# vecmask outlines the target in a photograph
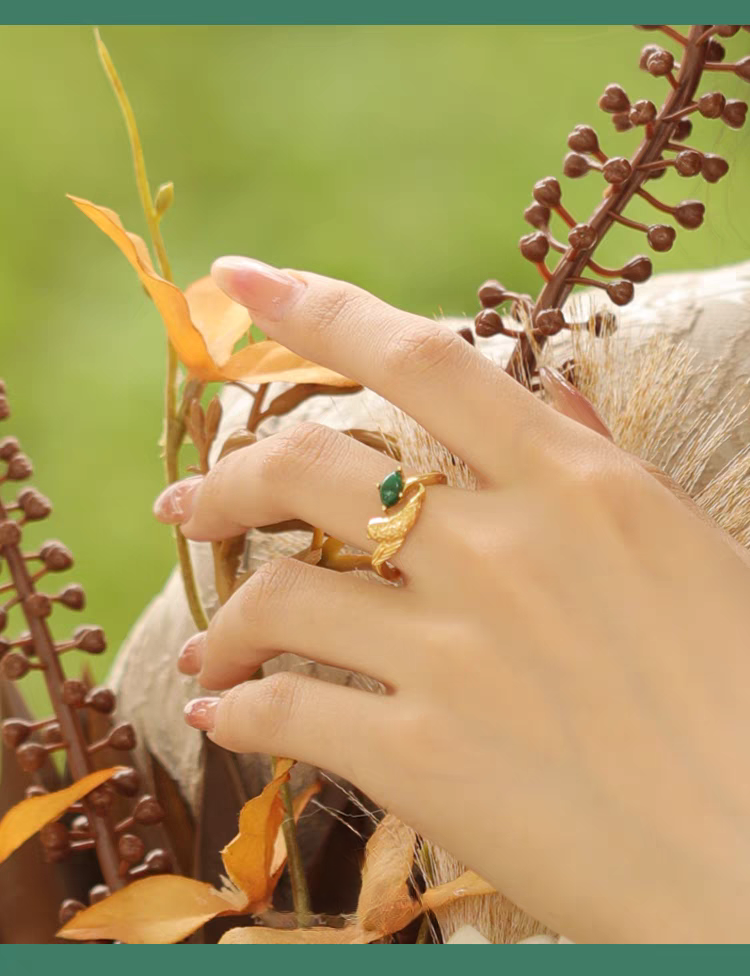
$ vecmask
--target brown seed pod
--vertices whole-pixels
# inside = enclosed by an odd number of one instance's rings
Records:
[[[580,153],[573,152],[569,152],[565,157],[563,164],[563,171],[565,176],[572,179],[580,178],[587,174],[591,169],[591,165],[588,159]]]
[[[111,732],[108,738],[108,745],[114,749],[124,751],[132,750],[136,744],[136,736],[133,727],[130,723],[122,723],[114,728]]]
[[[93,905],[110,896],[111,892],[108,886],[103,884],[99,884],[92,887],[88,892],[90,905]]]
[[[10,749],[15,749],[28,739],[32,731],[31,723],[21,719],[11,718],[3,721],[2,726],[2,739],[5,745]]]
[[[690,136],[692,132],[692,121],[689,119],[680,119],[676,124],[672,136],[673,141],[682,142]]]
[[[676,231],[670,225],[652,225],[648,228],[647,235],[647,239],[650,246],[657,252],[662,252],[670,250],[676,237]]]
[[[83,903],[73,898],[69,898],[64,900],[61,904],[58,915],[58,922],[61,927],[67,924],[72,918],[86,907]]]
[[[95,812],[101,815],[108,813],[112,806],[115,798],[113,789],[109,783],[104,783],[87,794],[87,802]]]
[[[10,436],[0,439],[0,459],[8,461],[20,450],[19,443],[15,437]]]
[[[655,120],[657,112],[656,106],[649,100],[643,99],[635,102],[632,106],[629,113],[629,118],[633,125],[638,126],[647,125]]]
[[[78,584],[69,584],[57,595],[56,600],[68,608],[77,611],[84,609],[86,604],[86,600],[85,593],[82,586]]]
[[[742,128],[746,120],[748,105],[743,101],[731,99],[726,102],[722,115],[723,121],[732,128],[737,129]]]
[[[160,823],[164,818],[164,812],[161,806],[153,796],[146,794],[140,798],[133,811],[133,817],[136,823],[143,825],[152,825]]]
[[[19,765],[22,770],[27,773],[32,773],[38,771],[47,759],[47,752],[44,747],[36,743],[27,742],[21,745],[16,751],[16,757]]]
[[[39,736],[43,744],[50,746],[61,745],[64,741],[60,725],[56,721],[43,727],[39,732]]]
[[[698,110],[702,116],[709,119],[713,119],[721,117],[726,104],[726,98],[721,92],[713,92],[702,95],[697,102]]]
[[[750,81],[750,56],[747,56],[736,62],[734,66],[734,71],[737,76],[746,81]]]
[[[723,157],[706,152],[703,156],[701,171],[702,175],[707,182],[714,183],[721,179],[729,171],[729,165]]]
[[[568,240],[571,246],[580,250],[587,250],[595,245],[597,238],[596,233],[594,229],[591,225],[582,223],[577,225],[571,229],[568,235]]]
[[[610,113],[624,113],[628,111],[630,107],[630,103],[626,92],[618,84],[611,84],[606,87],[604,92],[600,98],[598,103],[600,108],[604,111]]]
[[[113,692],[107,687],[99,687],[94,689],[86,696],[85,703],[87,706],[102,714],[110,714],[114,711],[116,704],[116,698]]]
[[[494,279],[490,279],[482,284],[478,290],[478,297],[483,308],[495,308],[506,300],[506,292],[502,284],[498,281]]]
[[[11,681],[15,681],[24,677],[30,669],[30,663],[26,657],[20,652],[15,651],[5,655],[0,664],[0,668],[4,677]]]
[[[606,287],[606,292],[611,301],[617,305],[622,306],[628,304],[634,298],[634,286],[632,282],[628,280],[621,280],[610,283]]]
[[[635,283],[642,283],[650,278],[653,270],[653,266],[651,260],[646,256],[641,255],[630,260],[622,269],[621,273],[623,278]]]
[[[549,250],[549,242],[547,237],[542,231],[537,231],[524,236],[519,240],[519,248],[524,258],[532,262],[537,263],[542,262],[545,258]]]
[[[6,473],[7,480],[16,481],[24,480],[33,474],[33,467],[29,458],[25,455],[21,453],[15,453],[8,463]]]
[[[0,547],[7,546],[16,546],[20,543],[22,536],[21,529],[15,522],[9,519],[0,522]]]
[[[578,153],[595,153],[599,151],[599,143],[596,131],[591,127],[587,125],[577,125],[568,137],[567,143],[569,148]]]
[[[685,149],[679,152],[675,158],[675,168],[680,175],[686,177],[691,177],[696,175],[701,172],[703,158],[702,154],[694,150]]]
[[[483,309],[475,318],[475,329],[477,336],[484,338],[488,338],[502,332],[503,328],[502,318],[494,309]]]
[[[534,329],[545,336],[551,336],[556,334],[566,327],[566,323],[562,311],[559,309],[552,308],[541,310],[534,316]]]
[[[602,166],[602,174],[607,182],[613,184],[618,184],[624,182],[629,179],[632,174],[632,168],[629,160],[623,157],[612,157]]]
[[[705,205],[698,201],[684,201],[674,209],[674,217],[681,226],[687,229],[694,229],[700,226],[703,222],[705,211]]]
[[[674,69],[674,56],[668,51],[662,48],[658,48],[650,54],[646,60],[646,70],[655,77],[660,77],[668,74]]]
[[[538,229],[543,229],[547,227],[551,218],[551,212],[549,208],[540,204],[535,201],[527,207],[524,213],[524,219],[532,226]]]
[[[559,182],[553,177],[546,177],[535,184],[532,192],[536,202],[547,208],[553,209],[560,205],[562,194]]]
[[[146,850],[145,845],[139,837],[131,833],[125,833],[120,836],[118,840],[118,852],[123,861],[131,865],[139,862],[144,856]]]
[[[624,132],[634,128],[633,124],[630,119],[629,112],[623,112],[621,113],[617,113],[612,116],[612,121],[616,131],[619,132]]]
[[[99,627],[85,626],[77,629],[73,635],[77,648],[88,653],[102,653],[106,648],[106,641],[103,630]]]
[[[110,782],[117,792],[124,796],[133,797],[138,793],[140,786],[140,777],[135,769],[130,767],[119,770],[111,779]]]
[[[33,593],[26,598],[23,603],[25,611],[29,616],[40,619],[50,616],[52,609],[52,602],[48,595],[40,593]]]
[[[65,825],[58,821],[47,824],[41,828],[39,834],[42,845],[49,850],[68,850],[70,846],[69,832]]]
[[[73,558],[71,552],[61,543],[56,541],[52,541],[44,544],[41,549],[39,555],[46,569],[53,572],[59,572],[67,570],[73,566]]]
[[[77,679],[67,679],[63,682],[62,691],[63,702],[69,707],[75,708],[82,707],[87,697],[87,689],[85,684],[81,681]]]
[[[17,495],[17,500],[24,514],[25,518],[29,521],[40,521],[46,518],[51,514],[52,506],[49,500],[37,490],[33,488],[25,488]]]
[[[172,870],[172,861],[170,856],[164,849],[154,849],[147,854],[144,860],[144,866],[147,867],[149,873],[154,874],[159,874],[170,873]]]

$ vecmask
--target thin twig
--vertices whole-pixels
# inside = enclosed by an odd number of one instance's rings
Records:
[[[174,281],[159,224],[159,216],[154,205],[146,170],[145,160],[133,110],[108,51],[96,29],[97,48],[102,63],[124,117],[132,152],[136,183],[159,269],[163,277],[170,282]],[[173,344],[167,338],[168,348],[165,393],[165,421],[164,454],[166,482],[172,484],[179,479],[179,453],[184,437],[184,412],[178,409],[178,357]],[[196,627],[200,630],[205,630],[209,624],[200,600],[188,545],[177,527],[174,534],[179,564],[188,605]]]

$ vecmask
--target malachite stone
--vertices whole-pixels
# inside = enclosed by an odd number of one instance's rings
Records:
[[[383,506],[387,508],[396,504],[401,497],[404,485],[402,473],[397,470],[390,473],[382,482],[379,489],[380,497]]]

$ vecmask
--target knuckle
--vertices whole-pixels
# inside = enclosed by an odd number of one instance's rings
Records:
[[[306,422],[275,435],[262,462],[262,477],[270,484],[279,485],[290,479],[298,478],[317,465],[331,463],[339,449],[339,436],[336,431],[321,425],[310,422]]]
[[[241,589],[242,617],[245,622],[258,622],[262,614],[267,613],[270,606],[277,604],[280,599],[286,602],[290,589],[294,587],[303,565],[296,559],[283,558],[270,561],[260,566]]]
[[[301,679],[291,672],[281,671],[260,680],[257,687],[258,696],[254,706],[254,720],[263,739],[271,742],[278,737],[295,715],[302,690]]]
[[[449,329],[424,323],[418,323],[414,327],[399,333],[387,343],[383,351],[383,362],[387,371],[415,376],[434,370],[454,360],[464,352],[465,341],[458,335]]]
[[[339,287],[335,286],[325,291],[317,300],[308,321],[308,326],[323,338],[327,335],[333,336],[345,326],[357,312],[362,302],[362,294],[356,289],[351,286],[347,287],[343,285]]]

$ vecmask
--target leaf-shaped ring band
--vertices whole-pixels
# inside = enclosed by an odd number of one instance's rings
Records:
[[[399,551],[418,518],[424,501],[427,486],[445,484],[447,479],[442,472],[433,472],[404,479],[402,469],[398,468],[377,485],[383,510],[387,514],[368,520],[367,536],[378,544],[371,558],[372,568],[382,577],[390,581],[397,581],[401,576],[399,571],[387,561]]]

